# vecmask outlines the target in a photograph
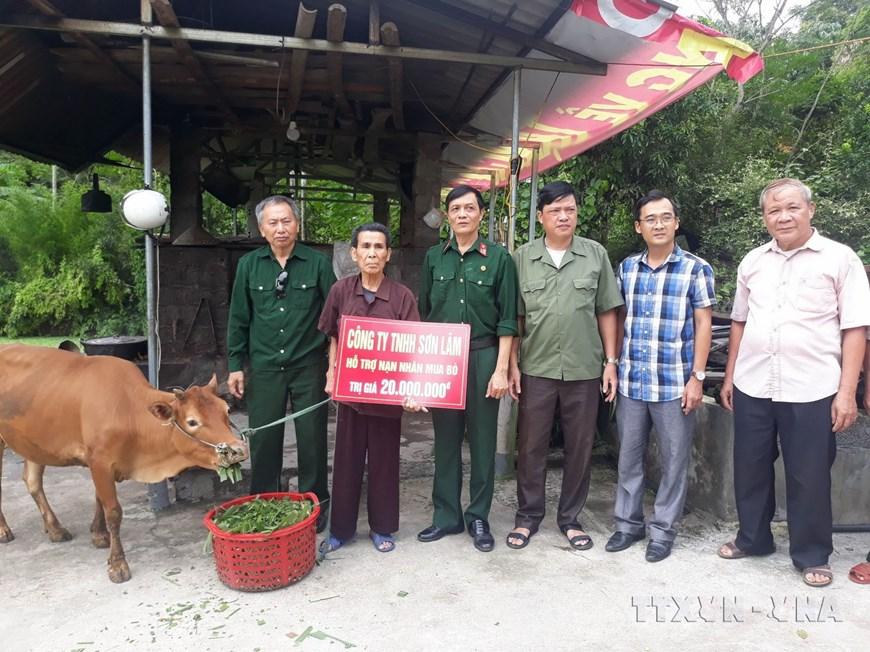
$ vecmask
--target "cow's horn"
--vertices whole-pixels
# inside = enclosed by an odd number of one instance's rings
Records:
[[[178,388],[173,388],[173,392],[176,397],[176,398],[181,399],[184,395],[184,391]]]

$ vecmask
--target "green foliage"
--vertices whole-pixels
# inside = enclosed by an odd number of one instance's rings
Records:
[[[766,50],[765,71],[740,88],[722,75],[678,102],[589,151],[542,175],[541,184],[561,178],[573,184],[580,194],[578,232],[605,244],[614,263],[644,246],[635,232],[629,211],[635,199],[654,187],[676,196],[681,205],[681,229],[697,252],[714,266],[721,310],[730,307],[737,264],[750,249],[769,239],[757,208],[759,192],[770,180],[787,175],[802,179],[813,189],[817,206],[815,224],[822,234],[853,247],[867,264],[870,258],[870,44],[864,43],[818,49],[782,56],[777,54],[870,35],[870,6],[855,0],[818,0],[808,6],[798,30],[779,35]],[[752,18],[731,33],[755,45],[762,41],[761,28]]]
[[[350,200],[373,201],[372,195],[365,193],[355,193],[346,189],[344,184],[323,180],[318,182],[316,187],[331,189],[327,192],[319,191],[307,191],[305,207],[306,241],[317,243],[332,243],[338,241],[349,241],[353,228],[373,221],[373,205],[364,203],[345,203]],[[390,202],[390,223],[393,246],[398,246],[399,230],[399,208],[397,203]]]
[[[137,233],[125,225],[116,213],[83,213],[80,209],[80,197],[89,187],[83,174],[80,179],[64,175],[56,200],[52,201],[50,188],[38,178],[47,171],[18,157],[3,155],[0,165],[0,250],[4,262],[0,265],[0,334],[13,337],[29,335],[143,333],[144,299],[144,261]],[[120,179],[127,186],[113,191],[113,203],[117,208],[120,192],[138,185],[131,171],[110,169],[105,173],[108,189],[113,186],[112,179]]]

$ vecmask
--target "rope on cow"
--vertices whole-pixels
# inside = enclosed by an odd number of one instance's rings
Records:
[[[247,439],[258,431],[286,422],[292,421],[313,411],[328,403],[332,399],[328,398],[320,402],[293,413],[285,417],[264,425],[253,428],[249,427],[241,429],[238,428],[240,437]]]

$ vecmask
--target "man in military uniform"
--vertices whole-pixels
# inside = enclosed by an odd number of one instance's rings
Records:
[[[479,231],[484,205],[480,191],[461,184],[448,193],[445,204],[453,235],[448,241],[430,248],[423,263],[419,300],[419,313],[425,321],[470,324],[471,334],[465,410],[432,409],[435,435],[435,473],[433,491],[434,514],[432,524],[418,534],[418,541],[427,542],[436,541],[446,535],[460,533],[467,528],[478,551],[489,552],[495,547],[488,521],[494,486],[497,419],[499,400],[508,390],[508,368],[512,339],[517,333],[516,307],[517,279],[513,260],[504,248],[480,237]],[[460,502],[462,482],[461,447],[467,431],[471,456],[470,501],[464,513]]]
[[[326,399],[323,383],[326,367],[326,337],[316,329],[318,318],[335,277],[327,257],[297,242],[299,222],[294,202],[283,196],[272,196],[260,201],[255,210],[260,231],[268,244],[243,256],[238,263],[230,304],[227,343],[228,350],[229,390],[238,399],[246,397],[251,428],[266,424],[285,416],[288,398],[294,411],[301,410]],[[298,457],[298,491],[315,493],[322,504],[328,502],[327,437],[327,409],[325,405],[295,421]],[[279,491],[283,457],[284,423],[253,434],[250,445],[252,472],[251,494]],[[322,529],[328,510],[323,507],[318,527]],[[247,373],[242,368],[247,363],[249,369]]]

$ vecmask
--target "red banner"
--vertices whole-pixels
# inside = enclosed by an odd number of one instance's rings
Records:
[[[520,180],[531,177],[531,147],[538,149],[540,173],[599,144],[685,96],[724,70],[732,79],[744,83],[764,68],[762,58],[747,45],[681,16],[664,4],[640,0],[574,0],[571,7],[544,38],[549,42],[607,64],[606,76],[578,75],[529,70],[523,71],[519,115],[519,131],[522,162]],[[466,183],[481,189],[489,188],[493,172],[497,186],[507,184],[510,175],[512,86],[510,77],[475,114],[469,126],[490,137],[471,145],[459,141],[448,145],[442,156],[448,170],[447,185]],[[502,138],[493,142],[494,135]]]
[[[341,320],[336,365],[334,399],[343,402],[351,402],[400,405],[408,396],[428,407],[464,409],[465,405],[470,329],[469,324],[448,324],[378,319],[344,316]]]

